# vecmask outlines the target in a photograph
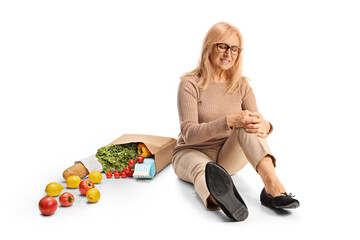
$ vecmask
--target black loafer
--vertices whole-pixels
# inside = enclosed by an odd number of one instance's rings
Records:
[[[248,216],[248,211],[247,207],[245,203],[236,189],[230,175],[227,172],[224,168],[217,164],[213,162],[208,162],[205,169],[206,184],[211,195],[215,200],[226,215],[230,218],[236,221],[241,221],[245,220]]]
[[[263,205],[270,207],[279,209],[279,208],[283,209],[286,208],[290,209],[299,207],[300,204],[298,200],[296,200],[292,194],[282,193],[285,196],[280,196],[274,197],[270,196],[265,190],[265,188],[263,188],[263,189],[260,196],[260,200]]]

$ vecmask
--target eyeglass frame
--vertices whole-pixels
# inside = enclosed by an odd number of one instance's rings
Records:
[[[230,50],[231,54],[238,56],[239,55],[240,55],[243,49],[243,48],[236,46],[229,46],[228,44],[224,43],[215,43],[217,47],[217,49],[220,53],[221,51],[219,49],[219,45],[222,44],[226,46],[227,48],[225,52],[221,52],[224,53],[226,53],[228,50],[233,48],[234,47],[238,48],[236,49],[240,49],[240,50],[239,54],[235,54],[231,51]]]

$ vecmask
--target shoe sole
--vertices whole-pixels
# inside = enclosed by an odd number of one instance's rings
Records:
[[[210,193],[220,207],[228,217],[236,221],[244,221],[248,216],[248,210],[246,206],[235,196],[234,189],[234,185],[232,180],[228,173],[223,169],[219,166],[215,164],[206,164],[206,182]]]
[[[280,209],[294,209],[299,207],[299,203],[295,202],[289,204],[288,205],[280,206],[274,206],[263,203],[261,204],[263,205],[271,208]]]

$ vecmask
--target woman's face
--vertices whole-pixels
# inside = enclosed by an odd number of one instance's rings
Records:
[[[231,68],[234,64],[238,56],[231,53],[231,49],[229,49],[225,52],[220,52],[216,44],[214,44],[211,55],[210,56],[211,62],[214,68],[215,72],[222,72],[227,70]],[[239,46],[239,40],[236,34],[237,33],[233,33],[224,43],[231,47],[234,46]]]

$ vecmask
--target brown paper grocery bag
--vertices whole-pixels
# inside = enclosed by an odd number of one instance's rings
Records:
[[[172,158],[172,153],[177,141],[176,139],[167,137],[149,135],[137,134],[124,134],[106,146],[107,148],[113,144],[141,143],[142,141],[154,156],[155,163],[156,169],[156,174],[160,171],[170,163]]]

